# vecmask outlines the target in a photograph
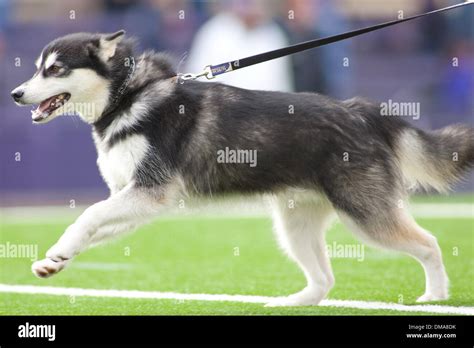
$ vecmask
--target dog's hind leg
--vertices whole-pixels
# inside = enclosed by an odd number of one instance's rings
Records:
[[[342,212],[338,212],[342,222],[352,231],[362,239],[371,244],[393,250],[403,252],[408,254],[420,262],[425,272],[426,285],[425,294],[418,298],[418,302],[443,300],[448,298],[448,278],[443,263],[441,252],[439,246],[435,237],[418,225],[406,210],[402,208],[395,207],[392,211],[379,212],[379,215],[362,221],[352,217]]]
[[[281,196],[274,196],[272,202],[274,213],[274,220],[275,228],[279,242],[291,258],[295,260],[304,273],[308,284],[302,291],[284,298],[277,298],[266,306],[293,306],[316,305],[327,295],[334,283],[334,279],[325,246],[325,232],[332,219],[334,211],[327,202],[307,200],[288,202],[288,198]]]
[[[164,208],[167,191],[161,190],[154,191],[146,190],[130,185],[113,195],[108,199],[95,204],[85,210],[75,223],[69,226],[55,245],[50,248],[46,254],[46,259],[35,262],[32,266],[33,273],[39,277],[48,277],[62,270],[71,260],[75,256],[93,245],[105,240],[119,236],[147,222]]]

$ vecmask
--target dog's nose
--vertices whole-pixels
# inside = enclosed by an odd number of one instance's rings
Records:
[[[24,91],[20,89],[14,89],[11,93],[12,98],[16,101],[19,101],[24,94]]]

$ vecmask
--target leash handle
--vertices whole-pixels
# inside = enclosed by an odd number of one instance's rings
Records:
[[[282,57],[314,48],[326,45],[351,38],[357,36],[384,28],[390,26],[409,21],[426,16],[454,9],[460,7],[474,4],[474,0],[470,0],[463,3],[458,4],[417,15],[402,19],[391,21],[368,27],[328,37],[319,39],[312,40],[286,47],[236,60],[215,65],[208,65],[200,74],[178,74],[178,78],[183,82],[186,80],[194,80],[204,75],[208,79],[212,79],[216,76],[250,66]]]

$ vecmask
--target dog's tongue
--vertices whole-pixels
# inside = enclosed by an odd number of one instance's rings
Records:
[[[48,98],[39,104],[37,108],[33,111],[32,112],[33,121],[38,121],[48,116],[47,110],[51,103],[55,97],[55,96]]]
[[[56,96],[50,97],[52,98],[47,99],[40,103],[37,109],[40,113],[44,112],[50,105],[52,101],[56,98]]]

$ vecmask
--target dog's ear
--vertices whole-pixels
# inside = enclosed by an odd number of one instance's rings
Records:
[[[115,55],[116,49],[118,44],[123,38],[125,32],[124,30],[120,30],[116,32],[111,34],[105,34],[100,38],[99,49],[99,55],[102,60],[106,62]]]

